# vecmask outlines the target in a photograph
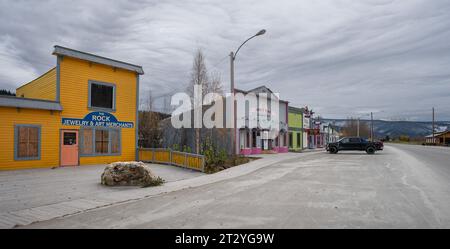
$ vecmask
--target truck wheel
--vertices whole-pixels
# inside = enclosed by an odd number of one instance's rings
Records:
[[[366,150],[367,154],[374,154],[375,152],[375,148],[373,147],[368,147]]]
[[[338,149],[335,147],[330,147],[329,150],[330,154],[337,154],[338,153]]]

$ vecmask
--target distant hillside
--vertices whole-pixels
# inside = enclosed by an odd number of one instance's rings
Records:
[[[383,137],[388,136],[393,137],[397,137],[401,135],[406,135],[412,137],[421,137],[432,134],[432,123],[430,122],[399,121],[392,121],[374,120],[374,132],[376,137]],[[442,131],[450,129],[450,121],[441,121],[436,123],[436,131]],[[345,125],[346,120],[342,119],[322,119],[326,122],[333,122],[339,129]],[[360,120],[363,122],[368,122],[370,125],[370,120]]]

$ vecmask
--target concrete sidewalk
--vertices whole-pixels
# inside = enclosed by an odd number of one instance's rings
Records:
[[[93,165],[91,166],[69,167],[64,167],[52,169],[39,169],[12,171],[4,171],[0,172],[0,228],[8,227],[12,223],[21,224],[33,220],[34,216],[40,219],[44,219],[59,214],[64,214],[81,209],[93,207],[111,202],[97,197],[107,195],[111,195],[125,193],[140,187],[105,187],[100,184],[100,177],[106,165]],[[156,175],[161,177],[167,182],[171,182],[183,180],[204,175],[203,173],[173,166],[152,164],[148,164]]]
[[[86,166],[75,168],[61,168],[54,170],[35,170],[0,172],[0,184],[1,188],[0,197],[0,228],[11,228],[79,213],[94,209],[136,200],[188,188],[200,186],[248,174],[264,167],[289,159],[311,155],[311,153],[299,154],[293,153],[273,155],[264,155],[261,159],[211,175],[205,175],[201,173],[190,171],[172,166],[156,165],[150,165],[156,174],[169,181],[162,186],[147,188],[125,187],[114,188],[106,187],[99,185],[100,176],[104,166]]]

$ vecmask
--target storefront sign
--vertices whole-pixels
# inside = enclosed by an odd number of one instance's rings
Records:
[[[62,118],[62,124],[69,126],[82,126],[97,127],[120,128],[134,128],[134,122],[126,122],[118,121],[116,117],[110,113],[106,112],[91,112],[82,119],[66,118]]]

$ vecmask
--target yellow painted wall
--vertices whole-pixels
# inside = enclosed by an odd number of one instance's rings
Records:
[[[54,68],[49,71],[38,78],[16,89],[16,96],[21,97],[36,99],[40,99],[56,101],[56,68]]]
[[[130,71],[119,69],[114,69],[109,66],[101,65],[69,57],[64,57],[60,62],[60,100],[64,110],[61,117],[68,118],[82,118],[89,113],[98,110],[92,110],[88,108],[88,84],[89,80],[104,82],[115,84],[116,88],[116,111],[111,113],[120,121],[133,122],[136,128],[136,74]],[[80,157],[80,164],[98,164],[109,163],[119,161],[130,161],[135,160],[136,153],[135,136],[135,128],[129,129],[122,128],[121,131],[121,156],[106,156]],[[62,128],[72,129],[80,127],[72,126],[63,126]]]
[[[121,128],[121,154],[117,156],[106,156],[80,157],[80,165],[93,164],[101,164],[122,161],[134,161],[136,154],[136,96],[136,73],[129,71],[110,67],[68,57],[64,57],[60,62],[60,102],[63,108],[63,112],[53,112],[41,110],[11,108],[7,107],[0,107],[0,170],[33,168],[52,167],[59,166],[60,158],[60,129],[79,129],[79,126],[64,126],[60,123],[62,118],[83,118],[89,113],[97,110],[88,108],[88,80],[106,82],[115,84],[116,95],[116,111],[111,113],[120,121],[129,122],[134,122],[134,128],[129,129]],[[35,124],[41,126],[41,160],[14,161],[14,124]],[[18,89],[17,95],[24,94],[26,98],[56,100],[56,69],[53,69],[38,79]],[[54,83],[55,92],[49,90]]]
[[[0,170],[33,168],[54,167],[59,165],[59,136],[60,116],[59,112],[53,112],[42,110],[20,109],[18,112],[17,108],[0,107],[0,149]],[[17,124],[26,124],[41,125],[41,160],[14,161],[14,126]]]

